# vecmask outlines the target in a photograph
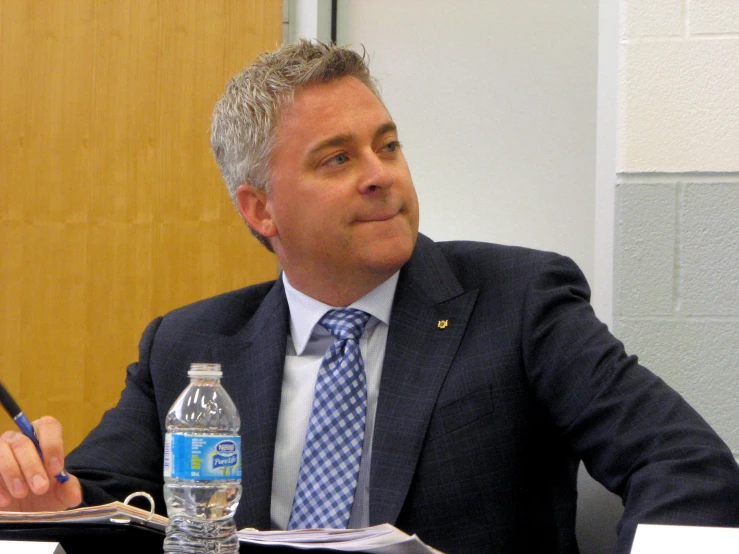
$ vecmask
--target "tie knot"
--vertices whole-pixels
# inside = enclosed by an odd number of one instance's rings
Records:
[[[360,310],[349,308],[341,308],[328,311],[321,319],[319,323],[327,329],[338,340],[358,340],[361,336],[365,326],[369,319],[370,314]]]

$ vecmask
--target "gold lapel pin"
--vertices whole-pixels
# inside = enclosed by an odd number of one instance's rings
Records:
[[[437,327],[440,329],[445,329],[448,325],[448,320],[444,319],[446,320],[439,320],[437,323]]]

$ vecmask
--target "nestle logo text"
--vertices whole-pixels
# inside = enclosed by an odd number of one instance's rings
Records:
[[[223,441],[217,444],[215,448],[219,453],[228,453],[236,451],[236,445],[233,441],[227,440],[229,441]]]

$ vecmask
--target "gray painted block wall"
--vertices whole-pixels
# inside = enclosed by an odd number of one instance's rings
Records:
[[[739,175],[623,175],[617,188],[616,291],[616,312],[615,331],[630,352],[638,354],[641,361],[681,393],[717,431],[739,457]]]

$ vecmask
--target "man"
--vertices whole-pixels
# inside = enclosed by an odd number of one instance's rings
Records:
[[[353,527],[389,522],[446,552],[577,552],[574,532],[577,464],[581,459],[600,482],[623,497],[625,511],[619,529],[618,552],[628,552],[638,522],[739,525],[739,469],[727,447],[681,397],[625,353],[623,347],[593,315],[583,275],[570,260],[553,254],[480,243],[436,243],[418,233],[418,203],[393,121],[383,105],[362,58],[348,49],[304,42],[265,55],[231,81],[214,114],[212,145],[224,178],[243,218],[257,237],[276,254],[284,272],[279,279],[199,302],[156,319],[142,335],[139,361],[131,366],[120,402],[65,462],[73,478],[63,486],[49,478],[62,468],[61,427],[50,417],[36,422],[45,465],[26,438],[7,432],[0,443],[0,504],[17,509],[61,509],[83,500],[90,504],[119,499],[136,489],[152,492],[162,507],[162,457],[165,414],[186,383],[189,363],[210,361],[223,364],[224,384],[242,414],[243,496],[235,517],[238,527],[301,527],[301,503],[318,501],[303,512],[322,514],[325,508],[311,491],[311,478],[332,468],[311,469],[313,442],[335,431],[315,426],[322,400],[321,382],[329,373],[323,355],[341,343],[361,352],[338,363],[357,376],[357,408],[359,433],[350,438],[357,448],[346,455],[351,462],[318,487],[324,492],[340,481],[348,489],[335,516]],[[358,337],[337,339],[324,313],[347,306],[361,321]]]

